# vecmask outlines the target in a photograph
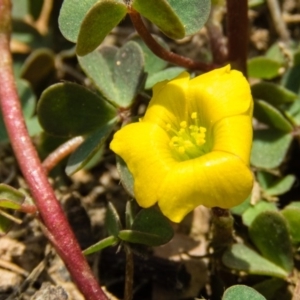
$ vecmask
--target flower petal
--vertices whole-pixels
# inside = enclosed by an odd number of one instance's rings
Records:
[[[176,126],[182,121],[186,119],[187,108],[186,107],[186,102],[188,85],[190,80],[190,76],[187,72],[183,72],[173,80],[160,83],[154,86],[153,91],[153,96],[149,104],[148,108],[144,117],[143,121],[157,124],[164,129],[166,128],[166,124],[170,123],[172,126]]]
[[[200,117],[200,121],[203,125],[208,127],[224,117],[227,117],[245,113],[251,105],[252,99],[249,85],[246,79],[241,72],[234,70],[230,70],[230,64],[228,66],[209,72],[195,78],[190,81],[190,92],[189,96],[190,102],[189,106],[190,112],[196,111],[199,112]]]
[[[244,201],[250,193],[253,185],[253,177],[251,172],[247,166],[237,157],[229,153],[219,152],[215,151],[195,159],[177,163],[168,174],[159,192],[159,199],[158,204],[163,214],[171,220],[175,222],[180,222],[184,216],[198,206],[203,205],[207,207],[220,207],[226,209],[237,205]]]
[[[176,162],[173,158],[169,146],[169,137],[165,131],[155,124],[143,122],[129,124],[114,134],[114,137],[109,147],[125,161],[134,178],[134,190],[137,202],[144,208],[154,205],[158,199],[157,192],[161,184],[164,180],[168,172]]]
[[[249,165],[250,156],[252,140],[252,121],[249,115],[240,115],[221,119],[214,125],[212,134],[213,138],[213,144],[212,151],[222,151],[230,153],[237,156],[242,159],[245,164]]]

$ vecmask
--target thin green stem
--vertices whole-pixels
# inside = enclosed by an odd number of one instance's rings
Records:
[[[27,182],[43,223],[53,238],[53,243],[56,250],[64,262],[74,280],[86,299],[95,300],[107,300],[106,296],[99,286],[84,256],[68,223],[61,207],[48,180],[44,169],[39,159],[37,152],[32,143],[27,131],[23,115],[14,80],[12,65],[12,59],[10,51],[11,7],[11,0],[0,0],[0,104],[4,121],[10,140],[13,149],[21,170]]]
[[[228,43],[228,59],[231,64],[232,68],[241,71],[247,77],[247,66],[248,40],[248,0],[227,0],[227,21]]]

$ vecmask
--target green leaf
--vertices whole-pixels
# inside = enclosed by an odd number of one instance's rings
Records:
[[[263,171],[258,171],[257,174],[257,179],[262,189],[266,190],[267,188],[273,184],[275,176],[273,174]]]
[[[101,149],[110,133],[111,133],[115,125],[115,119],[113,121],[105,125],[88,136],[84,142],[72,153],[68,160],[66,170],[67,175],[71,175],[75,173],[84,167],[98,152]]]
[[[257,99],[260,99],[265,101],[269,103],[274,106],[275,106],[287,103],[291,103],[295,101],[297,97],[298,96],[294,93],[279,85],[273,83],[267,82],[262,82],[257,84],[256,84],[251,87],[253,97]]]
[[[239,205],[232,208],[230,210],[232,213],[240,216],[243,215],[244,212],[250,207],[252,207],[250,200],[251,202],[251,194],[246,200]]]
[[[119,215],[116,209],[112,203],[110,202],[108,202],[106,215],[105,224],[109,234],[117,238],[120,230],[122,229],[122,225],[121,224]]]
[[[282,64],[283,65],[286,61],[286,59],[284,55],[283,54],[282,48],[279,47],[279,43],[277,42],[275,42],[267,51],[265,55],[265,57],[278,62]]]
[[[133,0],[132,7],[142,15],[148,19],[153,23],[166,35],[171,38],[176,39],[182,39],[185,35],[185,31],[184,26],[170,5],[167,0],[150,0],[146,1],[142,0]]]
[[[141,47],[144,57],[144,63],[145,61],[144,68],[145,72],[149,75],[154,74],[163,69],[168,65],[167,61],[161,59],[154,54],[138,35],[135,35],[131,40],[137,43]],[[168,50],[169,50],[169,46],[163,39],[158,36],[154,35],[151,36],[156,40],[157,44],[158,43],[164,48]]]
[[[278,295],[280,290],[286,286],[287,286],[287,282],[281,279],[277,278],[272,278],[262,281],[259,282],[252,287],[268,299],[276,299]]]
[[[21,192],[8,185],[4,184],[0,184],[0,207],[15,209],[20,209],[20,207],[24,201],[26,196]]]
[[[76,43],[80,28],[82,22],[86,14],[89,10],[98,0],[64,0],[61,8],[59,17],[58,22],[60,30],[66,39],[72,42]]]
[[[185,69],[180,67],[172,67],[158,72],[150,76],[149,75],[146,81],[145,88],[145,89],[149,89],[153,87],[156,83],[166,80],[170,80],[174,78],[180,74],[185,71]]]
[[[290,132],[294,129],[292,125],[280,111],[273,106],[266,102],[262,100],[255,100],[254,111],[254,115],[257,120],[270,126],[274,128],[276,128],[284,132]]]
[[[295,176],[290,174],[291,175],[288,175],[275,181],[272,185],[265,190],[266,193],[272,196],[279,195],[281,195],[285,193],[290,190],[296,179],[296,177]]]
[[[292,272],[293,266],[293,256],[290,238],[287,226],[287,223],[283,217],[279,212],[271,211],[266,211],[259,214],[252,223],[249,228],[249,234],[251,239],[255,245],[266,259],[267,259],[286,271],[288,273]]]
[[[158,246],[164,244],[168,242],[172,239],[173,235],[173,230],[167,218],[162,215],[157,209],[153,208],[149,208],[147,209],[142,209],[136,216],[133,223],[131,230],[122,230],[119,234],[119,238],[125,241],[133,243],[138,243],[143,244],[149,246]]]
[[[109,66],[107,61],[100,52],[96,50],[83,57],[78,57],[79,64],[86,74],[92,81],[103,97],[111,102],[115,101],[118,97],[118,92],[115,87],[112,78],[112,71]],[[115,55],[115,48],[113,48],[113,55]]]
[[[253,250],[244,245],[240,244],[235,244],[225,252],[222,257],[222,261],[226,267],[240,271],[243,271],[249,274],[264,275],[282,278],[286,278],[289,274],[283,269],[263,257]]]
[[[144,59],[142,51],[138,44],[132,41],[130,41],[120,48],[117,53],[115,59],[115,64],[113,72],[113,79],[116,88],[118,92],[118,98],[113,101],[120,107],[129,107],[133,102],[136,96],[140,91],[143,86],[145,81],[144,64]]]
[[[182,38],[186,35],[194,34],[202,28],[209,16],[211,1],[209,0],[183,0],[179,1],[173,0],[150,0],[146,1],[140,0],[134,0],[132,4],[133,8],[156,25],[157,25],[160,30],[169,37],[174,39],[178,39]]]
[[[298,97],[294,102],[289,105],[286,105],[285,110],[284,108],[284,113],[291,122],[292,123],[295,125],[300,125],[300,98]]]
[[[240,299],[247,300],[267,300],[266,298],[259,293],[254,289],[245,285],[235,285],[233,286],[232,286],[226,290],[222,298],[222,300],[236,300]]]
[[[116,111],[114,107],[98,96],[81,86],[73,83],[58,83],[47,88],[42,94],[38,106],[38,116],[41,125],[47,133],[63,137],[69,137],[81,135],[89,133],[103,126],[116,117]]]
[[[204,25],[208,18],[210,13],[211,4],[211,0],[167,0],[177,15],[184,26],[185,31],[185,35],[190,35],[194,34],[200,30]]]
[[[284,86],[288,89],[295,93],[299,95],[300,91],[300,51],[296,51],[298,52],[295,52],[293,61],[294,65],[286,71],[282,78],[281,83]]]
[[[13,224],[13,221],[1,215],[0,216],[0,237],[5,234],[9,231]]]
[[[279,62],[262,56],[260,57],[255,57],[251,59],[249,59],[247,63],[248,69],[248,73],[249,77],[265,79],[271,79],[280,75],[280,70],[282,66],[283,65]]]
[[[137,43],[130,41],[121,48],[116,51],[116,49],[111,47],[102,49],[100,51],[95,51],[81,58],[79,56],[79,63],[85,72],[97,87],[103,97],[107,99],[112,103],[119,107],[129,107],[133,102],[136,96],[140,91],[143,86],[145,80],[144,65],[144,57],[141,49]]]
[[[85,255],[88,255],[94,253],[103,249],[107,247],[115,245],[119,240],[115,237],[114,236],[110,236],[106,238],[91,246],[83,251],[84,256]]]
[[[125,16],[127,12],[127,8],[125,4],[121,1],[111,0],[100,0],[92,6],[85,16],[81,24],[80,29],[78,36],[77,41],[76,51],[79,56],[83,56],[91,52],[97,48],[101,43],[107,35]]]
[[[272,203],[264,201],[261,201],[256,204],[257,205],[251,206],[243,213],[242,218],[243,222],[246,226],[250,226],[254,220],[261,212],[268,211],[276,211],[278,210],[275,203]]]
[[[1,209],[0,216],[0,236],[7,233],[13,224],[13,219],[12,221],[10,218],[6,218],[12,213],[12,210],[19,210],[26,197],[24,194],[10,186],[5,184],[0,184],[0,211]]]
[[[283,216],[287,222],[287,224],[292,241],[295,244],[299,244],[300,242],[300,205],[298,205],[298,207],[290,205],[288,205],[288,206],[281,211],[281,212]]]
[[[251,155],[251,164],[257,167],[268,169],[276,168],[282,163],[285,157],[292,140],[291,134],[285,134],[281,132],[276,131],[273,129],[267,129],[265,130],[260,130],[254,131],[254,137]]]
[[[13,18],[22,19],[27,15],[29,14],[29,0],[25,0],[21,1],[17,0],[13,0],[12,3],[12,16]]]
[[[104,46],[106,45],[102,46],[98,49],[101,55],[104,59],[112,75],[114,69],[115,63],[115,57],[118,51],[118,48],[114,46]]]
[[[54,52],[46,48],[42,48],[34,51],[29,56],[25,61],[20,71],[20,76],[30,82],[32,87],[35,89],[38,89],[54,75],[56,71],[55,64],[55,57]]]
[[[125,162],[121,157],[117,156],[116,155],[117,168],[120,175],[121,182],[124,188],[127,192],[132,198],[135,198],[134,191],[134,179]]]

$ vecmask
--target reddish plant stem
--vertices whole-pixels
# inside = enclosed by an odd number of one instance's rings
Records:
[[[42,164],[48,174],[60,161],[70,154],[76,149],[77,149],[80,144],[85,140],[82,136],[78,136],[71,139],[61,145],[46,157]]]
[[[208,64],[201,62],[196,61],[169,51],[162,47],[152,36],[144,24],[139,13],[132,8],[128,8],[128,13],[135,28],[138,33],[145,43],[154,54],[164,60],[177,65],[184,67],[188,69],[200,70],[206,72],[214,69],[220,66],[213,64]]]
[[[227,20],[228,42],[228,59],[231,64],[232,68],[241,71],[247,77],[247,66],[248,40],[248,0],[227,0]]]
[[[28,134],[23,117],[20,103],[15,86],[12,67],[12,59],[9,46],[11,27],[11,4],[10,0],[0,0],[0,103],[4,120],[10,141],[22,172],[27,182],[34,199],[42,221],[53,239],[56,250],[64,262],[76,284],[86,298],[92,300],[103,300],[107,298],[99,286],[85,258],[67,221],[59,203],[56,198],[53,190],[47,179],[45,171],[39,159],[35,149]]]

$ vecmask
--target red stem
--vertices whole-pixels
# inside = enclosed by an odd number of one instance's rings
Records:
[[[228,59],[231,64],[232,68],[236,69],[242,72],[247,77],[247,66],[248,40],[248,0],[227,0],[227,20],[228,42]]]
[[[49,183],[36,151],[28,134],[22,114],[20,102],[16,90],[12,67],[12,59],[9,46],[11,26],[11,4],[10,0],[0,0],[0,103],[4,120],[11,143],[22,172],[27,182],[41,217],[42,221],[55,242],[54,246],[64,262],[74,280],[86,299],[95,300],[103,300],[107,298],[99,286],[85,258],[67,221],[59,203],[56,198],[53,190]]]
[[[188,69],[200,70],[206,72],[214,69],[220,66],[212,64],[208,64],[201,62],[195,61],[191,59],[177,54],[169,51],[164,48],[158,43],[156,41],[152,36],[144,24],[139,13],[132,8],[128,8],[128,13],[135,28],[138,33],[150,50],[156,55],[162,59],[174,64],[184,67]]]
[[[79,146],[84,140],[83,136],[79,136],[71,139],[61,145],[46,157],[42,164],[45,169],[46,172],[48,173],[63,159],[70,154],[79,147]]]

